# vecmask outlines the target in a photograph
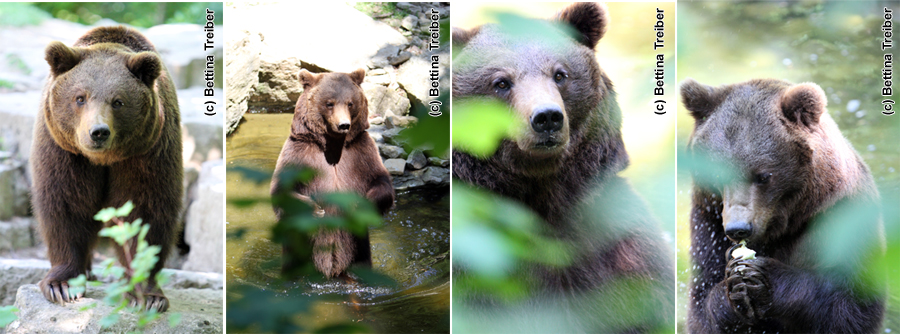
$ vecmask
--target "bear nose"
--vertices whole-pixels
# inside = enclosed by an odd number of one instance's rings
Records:
[[[95,125],[91,127],[90,132],[91,139],[96,142],[101,142],[106,141],[109,137],[111,133],[108,125],[101,124],[99,125]]]
[[[348,122],[344,123],[340,123],[338,126],[338,129],[344,131],[349,130],[350,128],[350,123]]]
[[[534,130],[539,133],[559,131],[563,125],[564,116],[559,107],[554,105],[550,106],[542,106],[537,108],[533,113],[531,119],[531,125]]]
[[[728,237],[734,240],[742,240],[748,238],[752,233],[752,226],[748,222],[744,221],[735,221],[727,224],[725,228],[725,232]]]

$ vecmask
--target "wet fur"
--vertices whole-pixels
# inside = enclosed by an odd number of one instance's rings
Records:
[[[383,164],[374,141],[365,131],[368,127],[367,101],[359,86],[364,76],[364,71],[359,70],[349,74],[341,73],[312,74],[304,70],[297,76],[305,89],[297,102],[291,128],[291,135],[286,141],[279,156],[271,186],[271,194],[279,192],[279,175],[285,167],[309,166],[318,171],[317,177],[307,185],[297,184],[293,190],[302,196],[339,191],[346,191],[358,193],[374,203],[383,216],[393,205],[394,192],[390,176]],[[355,236],[344,230],[323,230],[313,236],[313,260],[317,269],[328,277],[334,277],[344,273],[352,263],[371,264],[371,257],[368,233],[364,236]],[[329,123],[330,112],[324,103],[327,97],[335,97],[336,101],[352,102],[351,115],[351,128],[346,135],[333,133]],[[297,267],[302,263],[284,262],[285,272]],[[274,208],[280,221],[282,213],[281,209]],[[332,208],[326,208],[326,214],[335,214]],[[287,244],[284,251],[289,253],[291,245]]]

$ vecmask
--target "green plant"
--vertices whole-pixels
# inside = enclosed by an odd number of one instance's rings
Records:
[[[151,245],[145,240],[150,226],[142,223],[142,219],[139,218],[132,222],[125,222],[123,218],[129,215],[134,208],[133,202],[129,201],[119,208],[106,208],[95,214],[94,219],[111,225],[102,229],[98,235],[110,238],[123,249],[125,260],[130,265],[126,267],[115,266],[116,259],[110,258],[100,264],[103,268],[100,275],[113,277],[114,281],[105,287],[106,295],[103,300],[104,305],[114,307],[112,312],[99,321],[103,328],[108,328],[120,322],[120,311],[125,311],[137,315],[137,328],[142,329],[147,325],[161,316],[155,309],[147,310],[143,308],[145,297],[146,284],[154,267],[158,261],[158,254],[161,248],[157,245]],[[84,293],[86,285],[101,286],[101,282],[88,282],[86,275],[82,274],[75,278],[69,280],[70,293],[77,294]],[[180,314],[171,312],[168,316],[170,326],[173,327],[180,322]],[[161,271],[156,277],[157,284],[162,284],[169,279]],[[94,308],[96,303],[83,308],[83,310]]]
[[[10,323],[17,319],[15,313],[20,311],[14,306],[8,306],[0,307],[0,328],[4,328]]]

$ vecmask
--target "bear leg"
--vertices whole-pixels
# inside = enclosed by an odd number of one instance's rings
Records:
[[[333,230],[321,229],[313,238],[313,259],[316,269],[321,272],[328,278],[336,277],[343,273],[355,259],[356,251],[356,243],[353,236],[350,232],[342,230]]]
[[[42,113],[37,119],[32,158],[33,184],[33,194],[32,199],[35,215],[38,220],[42,237],[48,248],[48,257],[51,263],[51,269],[39,285],[44,296],[49,301],[62,304],[74,301],[83,295],[69,293],[68,280],[83,274],[90,275],[91,261],[91,252],[96,244],[102,223],[93,219],[94,214],[100,209],[107,180],[107,172],[106,168],[93,165],[84,157],[67,152],[58,146],[53,140],[44,123]]]

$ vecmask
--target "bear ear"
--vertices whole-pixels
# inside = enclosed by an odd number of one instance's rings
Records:
[[[304,91],[313,86],[317,83],[321,75],[319,74],[315,74],[310,72],[306,69],[301,69],[298,75],[299,80],[304,90]]]
[[[827,103],[827,98],[824,92],[819,86],[814,83],[802,83],[791,87],[784,93],[781,102],[781,106],[784,116],[789,120],[796,123],[801,123],[808,127],[818,123],[820,116],[825,112]]]
[[[45,48],[45,59],[50,66],[51,73],[54,77],[60,75],[73,68],[80,62],[81,58],[80,54],[73,49],[58,41],[53,41]]]
[[[681,85],[681,96],[683,105],[689,110],[693,118],[697,121],[702,121],[718,107],[722,102],[722,95],[714,87],[702,84],[688,77]]]
[[[453,48],[462,48],[466,46],[474,36],[478,34],[480,30],[481,26],[479,26],[469,30],[453,27],[452,30],[452,35],[451,39]]]
[[[158,56],[153,52],[148,52],[144,51],[133,55],[127,61],[126,66],[132,74],[133,74],[146,85],[149,87],[153,86],[155,80],[161,75],[162,69],[162,65]]]
[[[350,78],[354,81],[353,82],[355,83],[360,86],[364,79],[366,74],[365,69],[361,68],[349,73]]]
[[[589,2],[579,2],[571,5],[560,12],[557,16],[558,20],[568,24],[575,28],[580,34],[579,42],[592,49],[595,47],[606,31],[609,19],[605,5]]]

